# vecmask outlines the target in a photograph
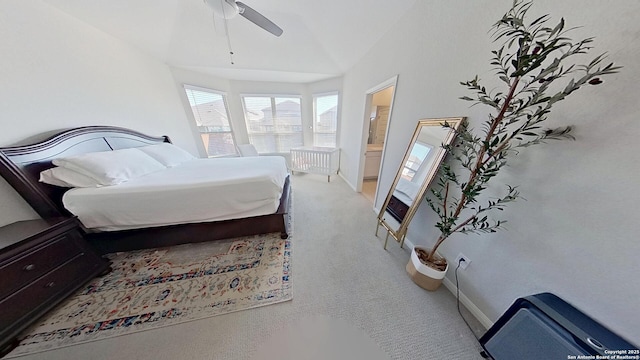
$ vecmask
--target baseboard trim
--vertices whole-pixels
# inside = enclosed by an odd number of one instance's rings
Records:
[[[465,295],[461,290],[459,296],[460,301],[473,316],[487,329],[493,326],[494,323]],[[455,296],[457,291],[457,288],[454,283],[445,277],[443,283],[448,290]]]
[[[347,185],[355,192],[357,192],[357,188],[347,179],[343,176],[342,172],[338,171],[337,175],[344,180]]]
[[[460,290],[459,295],[460,301],[473,316],[488,330],[494,323]],[[455,284],[450,280],[446,276],[443,281],[443,283],[448,290],[456,297],[457,288]],[[409,249],[409,250],[413,250],[414,245],[409,239],[405,238],[405,243]]]

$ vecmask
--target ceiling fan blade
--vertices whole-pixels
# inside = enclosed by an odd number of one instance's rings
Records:
[[[235,1],[239,9],[239,14],[255,24],[276,36],[280,36],[284,31],[274,23],[250,7],[239,1]]]

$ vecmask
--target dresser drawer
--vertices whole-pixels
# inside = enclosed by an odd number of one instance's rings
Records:
[[[23,288],[0,302],[0,336],[4,337],[3,332],[13,324],[19,322],[22,318],[29,317],[39,317],[53,305],[56,297],[65,296],[71,290],[77,287],[78,283],[73,279],[79,279],[86,278],[86,274],[93,272],[98,265],[92,261],[92,259],[83,252],[50,273],[42,277],[28,286]]]
[[[33,251],[29,251],[0,268],[0,299],[4,298],[16,290],[50,271],[57,266],[72,258],[83,251],[77,244],[72,234],[67,233],[56,238]]]
[[[409,207],[401,201],[394,196],[393,195],[389,201],[386,211],[387,210],[397,221],[402,222],[406,215],[408,211]]]

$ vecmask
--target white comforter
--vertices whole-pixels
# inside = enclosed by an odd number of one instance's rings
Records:
[[[284,158],[279,156],[261,156],[255,157],[199,159],[183,163],[178,166],[133,179],[121,184],[96,188],[78,188],[67,191],[63,197],[63,204],[70,212],[76,215],[86,228],[94,230],[108,231],[159,226],[186,223],[215,221],[271,214],[277,210],[285,181],[288,173]]]

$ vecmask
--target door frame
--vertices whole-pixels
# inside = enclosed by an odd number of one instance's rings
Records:
[[[362,188],[364,179],[364,168],[366,157],[367,146],[372,102],[373,98],[373,94],[392,86],[394,87],[389,107],[389,116],[385,133],[385,139],[383,145],[380,166],[378,173],[378,179],[380,179],[380,175],[382,170],[382,166],[384,162],[385,153],[389,130],[392,118],[393,108],[397,87],[398,75],[396,75],[380,83],[369,89],[365,93],[365,107],[363,112],[362,133],[362,137],[358,175],[356,187],[356,192],[362,192]],[[375,210],[375,206],[379,189],[379,180],[376,186],[373,205]]]

